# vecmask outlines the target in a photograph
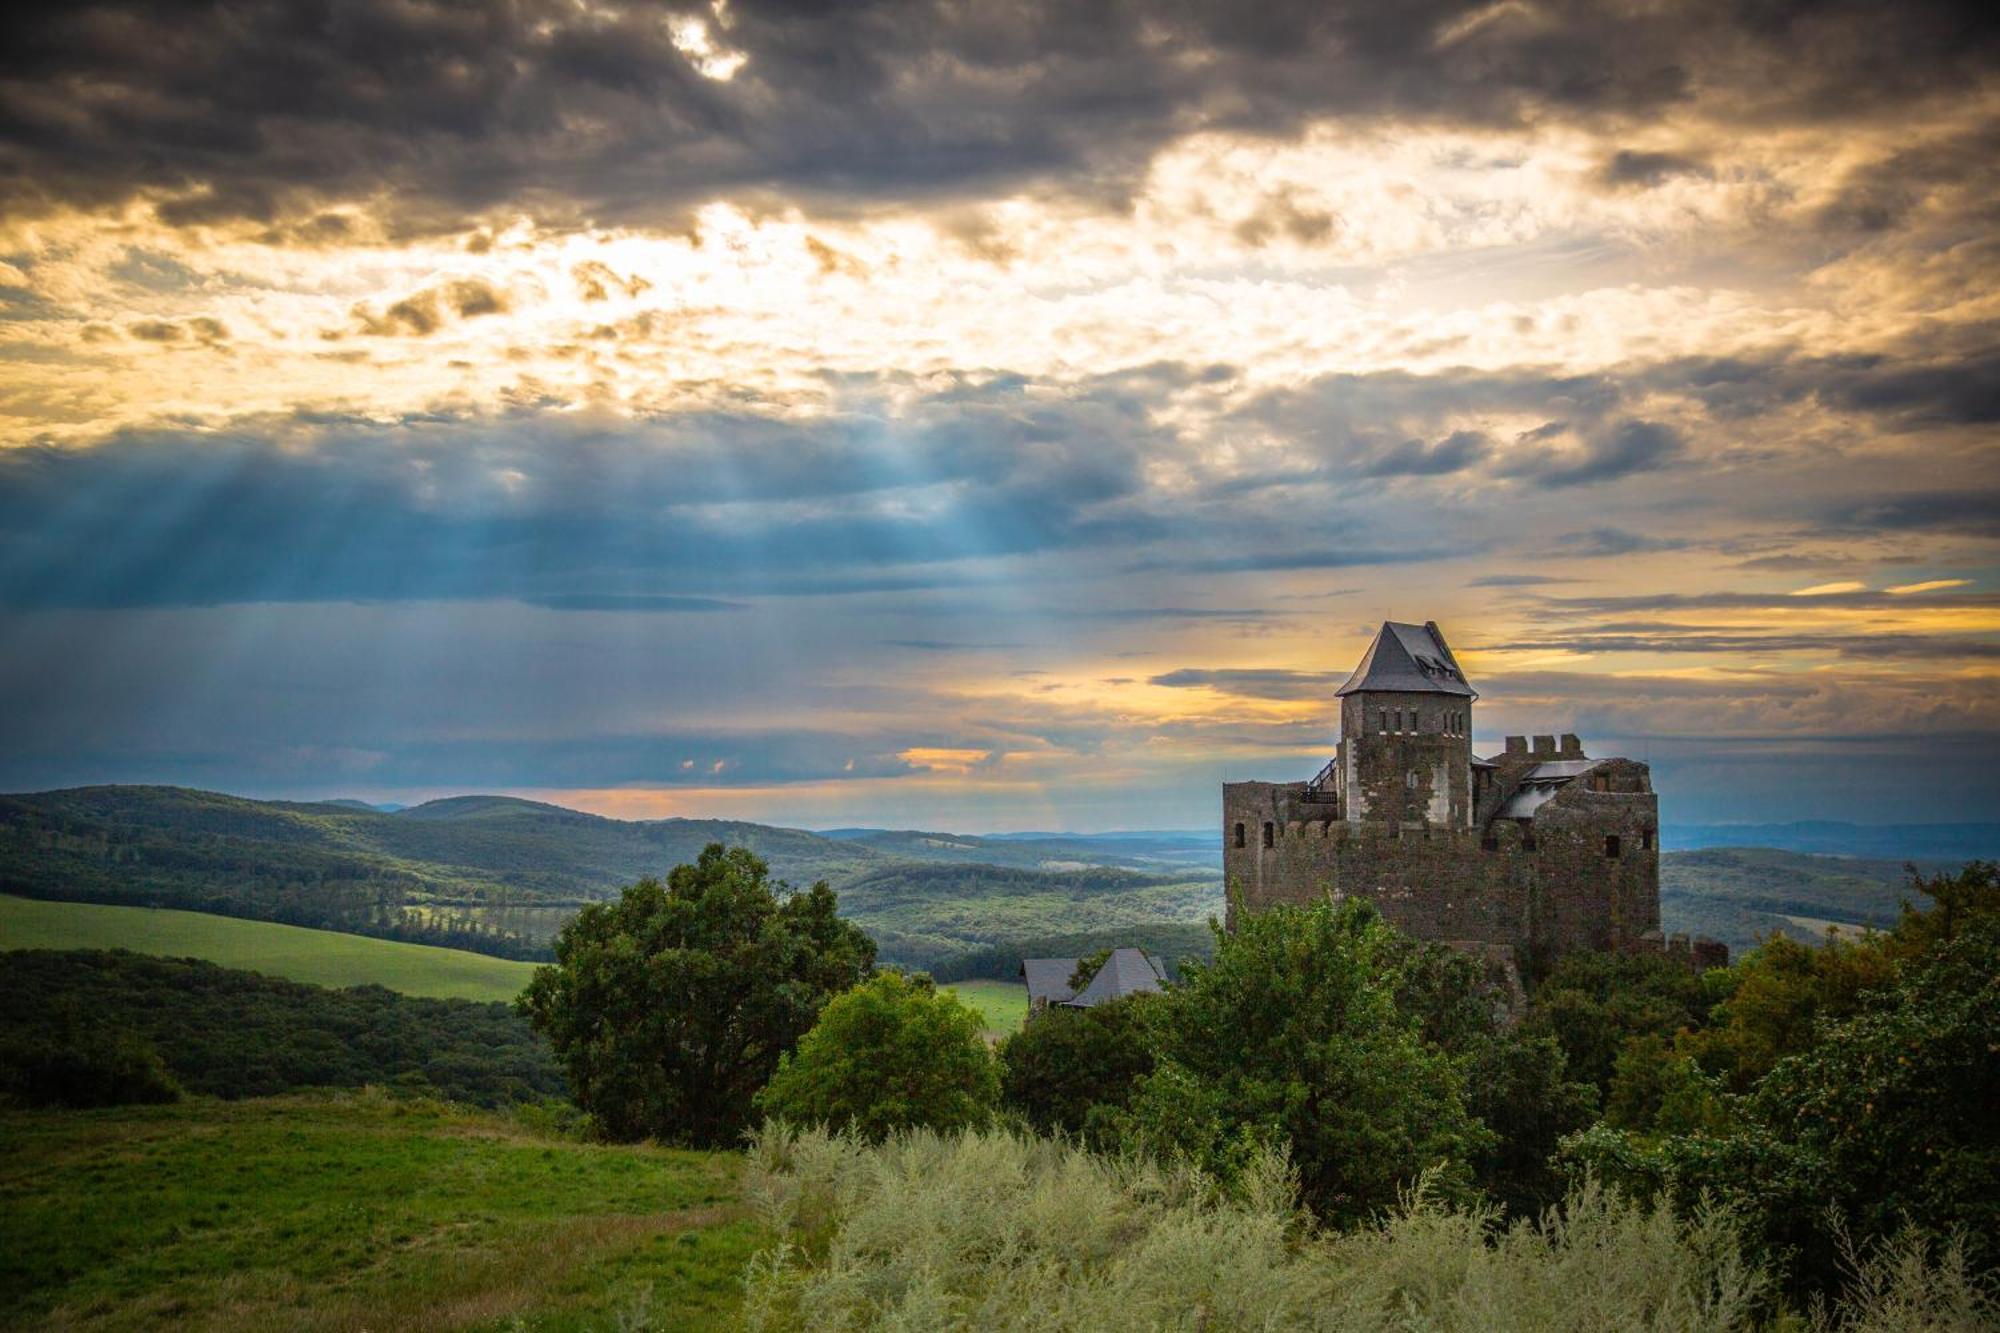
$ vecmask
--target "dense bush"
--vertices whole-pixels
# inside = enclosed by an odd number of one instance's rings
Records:
[[[1269,908],[1240,916],[1235,931],[1220,938],[1213,963],[1189,965],[1183,982],[1162,994],[1155,1024],[1157,1069],[1142,1080],[1121,1123],[1129,1144],[1187,1159],[1227,1176],[1263,1146],[1289,1144],[1305,1203],[1323,1220],[1347,1224],[1393,1205],[1401,1188],[1428,1171],[1436,1189],[1464,1198],[1471,1187],[1470,1163],[1494,1138],[1469,1112],[1459,1062],[1426,1036],[1420,1006],[1399,1007],[1398,992],[1427,958],[1384,922],[1371,905],[1351,900]]]
[[[321,1086],[400,1085],[486,1106],[562,1094],[561,1072],[525,1022],[502,1004],[408,997],[374,986],[331,990],[188,959],[166,959],[115,951],[20,951],[0,954],[0,1044],[15,1052],[14,1064],[33,1058],[52,1071],[50,1047],[90,1053],[120,1043],[154,1053],[175,1081],[190,1092],[238,1099]]]
[[[1156,996],[1141,994],[1083,1009],[1052,1007],[1005,1040],[998,1049],[1003,1102],[1039,1131],[1080,1135],[1099,1147],[1114,1145],[1117,1116],[1128,1108],[1138,1080],[1153,1071],[1152,1037],[1146,1026],[1146,1011],[1159,1002]]]
[[[778,1243],[753,1266],[746,1321],[757,1331],[856,1328],[1094,1331],[1106,1328],[1502,1333],[1514,1330],[1728,1330],[1750,1328],[1771,1282],[1742,1252],[1732,1219],[1712,1210],[1683,1221],[1586,1184],[1543,1218],[1504,1224],[1491,1211],[1452,1209],[1427,1192],[1411,1195],[1379,1221],[1340,1235],[1322,1232],[1294,1208],[1293,1181],[1276,1155],[1254,1154],[1229,1195],[1198,1174],[1007,1133],[909,1134],[874,1147],[856,1137],[767,1128],[752,1147],[751,1194]],[[1812,1325],[1819,1330],[1966,1329],[1988,1326],[2000,1311],[1952,1259],[1909,1242],[1861,1259],[1846,1299]]]
[[[927,976],[885,972],[834,998],[794,1051],[785,1056],[757,1104],[766,1114],[798,1124],[823,1124],[876,1140],[898,1130],[920,1127],[946,1130],[987,1124],[998,1096],[997,1074],[985,1041],[983,1017],[951,994],[939,991]]]
[[[1992,866],[1975,863],[1960,874],[1915,883],[1938,903],[1929,913],[1910,909],[1895,931],[1807,957],[1785,942],[1731,970],[1713,1028],[1682,1033],[1672,1047],[1634,1043],[1620,1061],[1611,1123],[1569,1140],[1565,1152],[1575,1166],[1690,1210],[1703,1197],[1724,1200],[1743,1217],[1758,1245],[1800,1294],[1830,1287],[1844,1267],[1844,1236],[1879,1245],[1906,1225],[1935,1246],[1962,1236],[1972,1272],[2000,1271],[2000,1079],[1992,1037],[2000,1028],[2000,884]]]
[[[561,1058],[578,1102],[615,1139],[653,1138],[698,1146],[732,1146],[753,1119],[753,1100],[775,1071],[780,1059],[814,1023],[828,1000],[870,974],[875,946],[858,928],[837,917],[835,894],[823,883],[780,900],[759,856],[716,843],[705,848],[695,863],[674,867],[665,886],[649,878],[625,890],[617,902],[586,907],[558,936],[555,965],[538,969],[519,1005]]]
[[[181,1091],[155,1050],[127,1032],[88,1032],[73,1029],[38,1037],[9,1036],[0,1042],[0,1100],[25,1106],[84,1108],[177,1101]]]

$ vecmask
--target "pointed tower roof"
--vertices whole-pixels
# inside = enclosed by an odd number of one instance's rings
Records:
[[[1476,692],[1469,684],[1434,621],[1419,625],[1385,621],[1370,647],[1347,681],[1335,693],[1337,697],[1364,691],[1431,692],[1477,698]]]

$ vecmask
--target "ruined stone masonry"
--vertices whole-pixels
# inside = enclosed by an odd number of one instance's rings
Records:
[[[1660,931],[1658,805],[1646,764],[1624,758],[1590,759],[1576,736],[1507,737],[1502,751],[1488,759],[1472,755],[1471,710],[1477,698],[1435,622],[1418,625],[1387,622],[1340,690],[1340,737],[1335,757],[1311,781],[1227,783],[1223,790],[1224,866],[1232,924],[1238,893],[1246,910],[1330,895],[1370,898],[1390,921],[1413,935],[1462,947],[1511,972],[1577,950],[1670,951],[1703,968],[1727,962],[1727,948],[1712,940],[1663,939]]]

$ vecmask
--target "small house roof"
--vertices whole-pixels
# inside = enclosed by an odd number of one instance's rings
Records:
[[[1114,950],[1083,991],[1073,998],[1058,1002],[1082,1009],[1137,993],[1161,991],[1164,978],[1160,971],[1139,948],[1123,947]]]
[[[1418,625],[1385,621],[1359,664],[1335,694],[1339,697],[1363,691],[1431,692],[1476,698],[1476,691],[1469,685],[1435,622]]]
[[[1079,961],[1075,958],[1023,958],[1021,973],[1026,983],[1031,1006],[1038,1001],[1056,1004],[1068,1001],[1074,993],[1069,983]]]

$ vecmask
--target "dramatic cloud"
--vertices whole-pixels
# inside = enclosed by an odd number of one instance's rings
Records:
[[[0,95],[0,692],[12,721],[0,787],[137,778],[317,796],[507,787],[636,815],[684,810],[786,820],[1044,827],[1211,822],[1216,777],[1309,774],[1330,746],[1338,684],[1381,618],[1440,620],[1481,688],[1479,732],[1572,730],[1655,761],[1670,816],[1984,813],[2000,783],[1963,738],[2000,735],[2000,165],[2000,25],[1980,6],[1505,3],[850,3],[107,2],[8,11]]]

